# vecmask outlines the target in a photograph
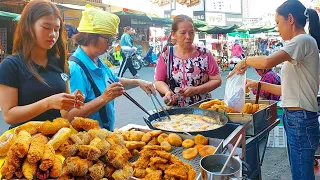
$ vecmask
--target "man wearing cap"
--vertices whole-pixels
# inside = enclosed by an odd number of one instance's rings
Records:
[[[152,83],[137,79],[117,78],[112,72],[99,58],[100,55],[104,54],[115,39],[120,21],[119,17],[113,14],[103,11],[100,9],[87,5],[85,9],[82,13],[82,17],[78,29],[79,33],[73,38],[75,42],[80,45],[78,47],[69,60],[70,76],[71,76],[70,81],[71,91],[78,89],[83,93],[85,98],[83,107],[78,110],[73,110],[68,113],[68,119],[72,121],[74,117],[88,117],[97,120],[102,127],[112,131],[114,128],[115,119],[114,98],[121,96],[124,92],[124,86],[138,86],[148,94],[155,93],[155,90]]]

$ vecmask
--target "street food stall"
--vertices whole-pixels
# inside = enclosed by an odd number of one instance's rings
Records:
[[[144,118],[147,126],[141,126],[133,124],[129,124],[112,132],[100,128],[97,121],[85,118],[75,118],[70,125],[67,119],[59,118],[52,121],[38,122],[31,121],[6,132],[0,138],[1,143],[0,150],[1,176],[10,179],[14,177],[31,179],[35,177],[44,179],[53,178],[91,177],[96,179],[111,178],[118,180],[129,179],[140,179],[144,177],[159,179],[165,179],[169,177],[197,179],[210,179],[209,176],[217,176],[241,178],[261,179],[261,167],[269,133],[279,122],[277,119],[276,102],[270,101],[260,101],[257,109],[253,112],[239,113],[230,113],[227,107],[221,107],[214,110],[205,108],[220,101],[209,99],[185,108],[178,108],[151,114]],[[230,154],[235,144],[240,142],[240,146],[236,148],[235,155],[227,166],[232,173],[228,175],[210,171],[203,166],[207,165],[207,158],[216,158],[222,154]],[[170,115],[171,121],[167,124],[165,118]],[[246,103],[254,103],[250,99]],[[180,122],[181,118],[186,122]],[[179,123],[173,125],[169,123]]]

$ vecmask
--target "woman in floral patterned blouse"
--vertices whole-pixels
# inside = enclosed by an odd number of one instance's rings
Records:
[[[173,48],[169,48],[159,56],[158,62],[155,73],[155,82],[156,88],[160,93],[164,95],[164,99],[167,105],[173,105],[183,107],[190,105],[204,99],[212,97],[211,96],[210,92],[221,85],[221,78],[217,63],[211,53],[208,49],[195,46],[193,43],[195,32],[192,19],[190,17],[183,15],[177,15],[174,19],[171,29],[172,34],[171,35],[177,42]],[[174,87],[168,85],[167,82],[171,76],[174,82]],[[171,67],[167,68],[167,63],[170,62]],[[172,51],[173,56],[170,58],[170,51]]]

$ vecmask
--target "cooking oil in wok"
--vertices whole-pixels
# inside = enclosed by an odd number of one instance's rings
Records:
[[[208,165],[206,168],[207,171],[217,174],[220,174],[220,172],[224,165],[222,164],[211,164],[213,165]],[[234,169],[230,168],[232,167],[226,166],[225,171],[224,169],[223,174],[230,174],[235,172]]]

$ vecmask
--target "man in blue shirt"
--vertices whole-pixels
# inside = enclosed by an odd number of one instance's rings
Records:
[[[85,104],[79,110],[73,109],[68,114],[68,119],[72,121],[74,117],[87,117],[99,121],[99,125],[112,131],[114,128],[115,119],[114,98],[121,96],[124,92],[124,86],[140,86],[147,94],[156,93],[152,83],[137,79],[117,78],[111,71],[98,57],[105,52],[115,39],[117,29],[120,19],[115,15],[87,5],[80,22],[78,29],[79,33],[73,37],[74,39],[79,46],[73,54],[71,60],[69,61],[70,77],[70,84],[71,92],[78,89],[82,92],[85,98]],[[103,110],[107,117],[101,116]],[[110,80],[116,83],[109,84]],[[95,94],[99,91],[99,97]],[[96,86],[98,90],[94,91]],[[90,82],[91,78],[94,82]]]

